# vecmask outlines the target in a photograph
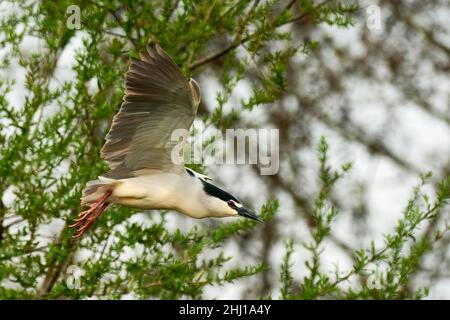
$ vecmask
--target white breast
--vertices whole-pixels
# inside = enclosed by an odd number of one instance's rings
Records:
[[[114,190],[112,196],[112,200],[117,203],[127,206],[145,209],[159,209],[176,210],[195,218],[202,218],[210,215],[208,210],[205,206],[207,201],[204,194],[201,182],[196,178],[186,174],[179,175],[175,173],[166,173],[162,172],[160,173],[140,176],[121,180],[121,183]]]

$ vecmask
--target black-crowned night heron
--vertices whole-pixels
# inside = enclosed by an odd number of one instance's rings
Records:
[[[80,214],[71,227],[77,228],[77,233],[73,238],[80,238],[110,204],[115,203],[130,207],[145,209],[154,209],[175,210],[193,218],[242,216],[261,221],[257,215],[243,206],[237,198],[209,182],[211,179],[172,161],[171,153],[176,143],[171,138],[172,132],[177,129],[189,130],[195,117],[200,101],[200,88],[194,79],[187,80],[177,65],[158,45],[149,44],[146,51],[140,54],[140,59],[132,59],[126,78],[125,96],[120,110],[114,118],[100,155],[109,163],[110,171],[94,180],[89,182],[83,192],[81,204],[90,208]]]

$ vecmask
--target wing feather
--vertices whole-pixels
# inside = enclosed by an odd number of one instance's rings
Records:
[[[111,170],[106,176],[117,178],[121,178],[125,176],[133,176],[136,171],[144,169],[171,170],[185,170],[182,166],[172,164],[171,153],[178,141],[171,141],[172,132],[177,129],[189,129],[195,117],[200,99],[200,92],[197,84],[193,79],[189,81],[185,78],[180,69],[172,59],[157,45],[149,45],[146,51],[140,53],[141,60],[132,58],[125,80],[126,86],[124,100],[119,112],[114,118],[105,143],[101,151],[101,155],[108,163]]]

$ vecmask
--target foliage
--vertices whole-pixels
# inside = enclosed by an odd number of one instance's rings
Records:
[[[315,200],[313,211],[316,226],[312,231],[312,242],[302,244],[311,254],[312,258],[305,263],[308,273],[299,283],[294,283],[291,257],[293,250],[293,241],[286,242],[286,251],[281,270],[281,280],[283,284],[280,296],[284,299],[315,299],[319,298],[358,299],[389,299],[422,298],[427,295],[428,289],[423,286],[415,290],[404,286],[410,276],[416,269],[420,260],[443,236],[449,229],[449,225],[443,226],[433,233],[417,236],[421,227],[428,221],[438,217],[450,198],[450,178],[440,181],[434,202],[430,200],[431,196],[422,190],[432,176],[430,172],[421,177],[421,183],[414,189],[413,194],[394,230],[384,236],[384,245],[377,247],[373,241],[370,247],[353,251],[353,267],[349,270],[343,272],[337,268],[332,273],[321,269],[320,259],[323,249],[323,242],[330,234],[331,225],[338,213],[331,200],[331,191],[338,180],[351,168],[351,164],[344,164],[340,171],[333,171],[327,162],[328,154],[328,145],[323,137],[318,148],[318,157],[320,161],[320,178],[322,185],[321,189]],[[365,279],[360,287],[355,288],[349,287],[345,288],[341,285],[357,277]]]
[[[22,1],[3,1],[9,6],[0,19],[0,71],[5,74],[0,81],[0,212],[0,297],[4,299],[29,298],[121,298],[128,296],[139,298],[205,298],[204,289],[250,279],[272,267],[262,261],[242,266],[238,257],[227,256],[222,247],[263,227],[251,221],[243,220],[199,225],[188,230],[171,228],[167,218],[174,213],[153,212],[145,216],[135,210],[114,206],[107,211],[81,241],[71,241],[71,232],[67,227],[82,209],[79,205],[80,194],[86,183],[108,169],[98,155],[106,132],[122,100],[124,85],[123,75],[128,65],[129,56],[136,56],[149,40],[157,42],[175,59],[187,76],[200,77],[208,71],[213,70],[221,87],[216,95],[216,104],[209,109],[202,104],[199,113],[205,125],[223,130],[238,124],[242,113],[277,102],[289,88],[286,75],[289,59],[320,49],[320,44],[310,39],[299,41],[284,27],[309,17],[315,25],[324,24],[351,27],[358,5],[334,2],[257,0],[197,1],[186,0],[148,1],[104,0]],[[394,232],[385,236],[385,245],[355,251],[353,268],[343,275],[337,271],[334,279],[320,269],[321,248],[338,211],[330,201],[334,185],[351,166],[345,164],[338,173],[327,164],[327,143],[322,139],[319,148],[321,189],[312,208],[315,227],[311,230],[312,240],[304,245],[313,257],[306,265],[309,274],[302,280],[296,280],[291,260],[295,242],[286,241],[287,250],[281,271],[281,299],[342,298],[385,298],[422,297],[427,290],[408,292],[403,286],[420,259],[448,229],[418,237],[417,231],[422,223],[439,215],[449,196],[449,180],[442,181],[435,201],[417,188]],[[375,269],[383,270],[380,288],[345,289],[341,285],[353,277],[360,277]],[[243,79],[250,83],[251,96],[240,103],[241,108],[225,111],[224,107]],[[68,28],[67,22],[70,5],[78,5],[81,11],[81,29]],[[279,206],[278,200],[270,200],[258,211],[269,225]],[[75,265],[84,271],[79,289],[68,285],[69,269]],[[204,171],[205,167],[198,165],[194,169]]]

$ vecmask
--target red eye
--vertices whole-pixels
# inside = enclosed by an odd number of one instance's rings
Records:
[[[235,204],[232,200],[228,200],[230,201],[227,201],[227,204],[232,208],[236,207],[235,206]]]

